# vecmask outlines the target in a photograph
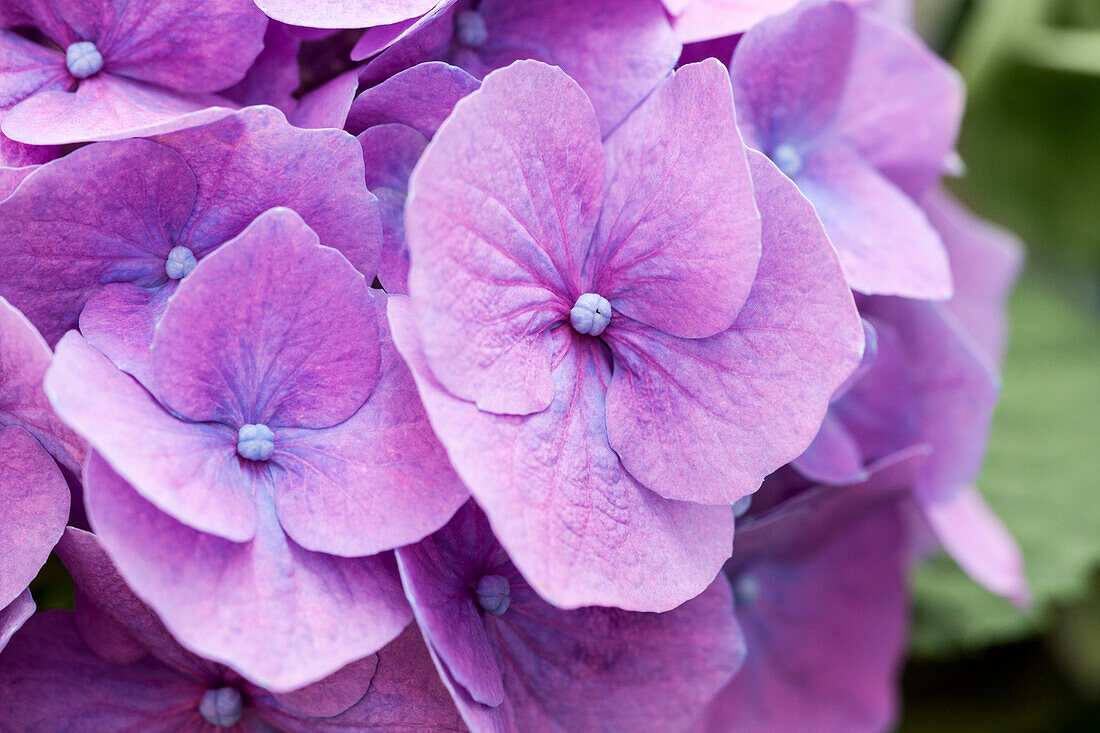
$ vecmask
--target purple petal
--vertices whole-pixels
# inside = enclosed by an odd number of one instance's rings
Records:
[[[116,140],[139,136],[160,134],[212,122],[231,113],[228,101],[217,97],[172,92],[109,74],[101,74],[82,81],[75,92],[52,90],[41,91],[16,105],[3,119],[2,128],[4,134],[17,141],[35,145],[54,145],[101,140]]]
[[[677,36],[683,43],[690,43],[737,34],[747,30],[767,16],[783,12],[797,4],[798,0],[691,0],[678,3],[684,11],[676,14],[673,26]],[[669,6],[669,0],[664,3]]]
[[[7,606],[21,594],[35,577],[63,532],[69,509],[69,489],[57,465],[37,440],[20,427],[0,427],[0,547],[5,548],[0,555],[0,607]]]
[[[465,731],[458,714],[433,666],[423,639],[415,625],[410,625],[403,633],[378,652],[376,670],[365,695],[347,711],[337,716],[325,719],[292,717],[278,710],[257,710],[259,716],[282,728],[303,733],[342,733],[351,730]]]
[[[889,728],[896,711],[895,679],[904,651],[907,622],[907,544],[897,496],[911,481],[918,455],[881,467],[867,483],[843,489],[819,488],[740,529],[728,570],[738,602],[737,616],[746,636],[747,658],[743,669],[709,707],[703,731],[871,731]]]
[[[273,21],[268,23],[264,38],[264,48],[242,80],[233,86],[221,92],[223,96],[243,106],[265,104],[273,106],[289,116],[294,112],[298,104],[293,95],[300,85],[300,72],[298,64],[298,55],[302,41],[290,26]]]
[[[266,20],[249,0],[195,0],[185,3],[168,3],[157,0],[93,0],[89,2],[50,4],[45,14],[62,18],[73,34],[66,42],[53,38],[64,49],[73,40],[93,40],[104,58],[106,72],[165,87],[198,92],[212,92],[228,87],[241,79],[261,49]]]
[[[454,54],[454,62],[479,77],[521,59],[536,59],[559,67],[583,88],[595,107],[602,131],[608,135],[672,70],[682,50],[658,0],[557,0],[553,2],[538,0],[482,0],[475,9],[487,28],[488,39],[482,46],[462,48]]]
[[[94,529],[124,578],[159,615],[180,643],[195,653],[230,666],[258,684],[275,692],[289,691],[318,680],[375,651],[397,635],[410,620],[411,614],[402,596],[392,559],[379,557],[344,559],[306,551],[288,540],[279,527],[271,507],[263,501],[256,536],[242,545],[198,532],[174,521],[139,496],[94,453],[86,468],[87,504]]]
[[[811,444],[801,456],[794,460],[792,464],[800,474],[815,482],[831,485],[843,485],[861,482],[867,479],[864,461],[864,454],[858,441],[845,426],[842,420],[831,412],[826,414],[818,433]]]
[[[408,294],[409,257],[405,228],[405,209],[408,192],[409,177],[428,144],[428,139],[414,128],[401,124],[380,124],[366,130],[358,136],[363,152],[366,165],[366,184],[379,201],[383,226],[383,244],[378,278],[386,291],[391,293]]]
[[[590,239],[599,210],[604,162],[593,108],[579,87],[559,70],[537,62],[521,62],[488,76],[480,90],[463,100],[440,129],[412,176],[406,222],[411,264],[409,284],[426,357],[434,375],[453,394],[494,412],[524,414],[545,408],[552,400],[553,384],[550,369],[555,339],[548,329],[563,320],[580,293],[580,259]]]
[[[346,129],[356,134],[375,126],[390,123],[400,123],[413,128],[426,137],[431,138],[459,101],[480,87],[480,82],[462,69],[440,62],[430,62],[417,65],[398,73],[365,91],[356,98],[348,115]]]
[[[539,599],[500,549],[482,512],[471,502],[442,530],[416,546],[397,550],[401,575],[414,610],[468,723],[475,729],[487,718],[504,718],[517,730],[681,730],[696,718],[700,709],[730,678],[744,657],[729,586],[722,576],[698,597],[665,614],[637,613],[605,608],[585,608],[566,612]],[[473,590],[487,574],[507,579],[511,602],[501,614],[482,612]]]
[[[732,612],[732,594],[725,578],[720,577],[701,594],[665,614],[643,614],[599,607],[564,612],[540,601],[515,606],[513,616],[493,625],[506,664],[505,683],[519,730],[684,730],[697,718],[702,707],[727,683],[744,661],[744,643]]]
[[[172,150],[145,140],[129,140],[85,147],[32,173],[0,207],[0,226],[10,233],[0,241],[0,253],[11,266],[0,271],[0,291],[35,322],[50,343],[54,343],[74,325],[87,299],[107,282],[124,281],[151,288],[163,285],[167,280],[165,261],[187,222],[196,198],[197,180],[183,159]],[[110,192],[110,206],[105,203],[104,190]]]
[[[255,474],[244,469],[236,452],[237,434],[228,427],[185,422],[170,415],[146,390],[73,332],[60,341],[54,361],[46,377],[46,391],[59,415],[82,434],[92,438],[91,444],[153,504],[195,528],[237,541],[246,541],[254,535],[256,520]]]
[[[501,669],[489,640],[471,583],[478,579],[471,574],[490,564],[488,553],[495,544],[483,514],[469,502],[446,528],[417,544],[398,549],[396,554],[404,588],[415,613],[418,624],[427,634],[433,652],[443,663],[450,682],[461,687],[474,703],[495,708],[504,702],[504,690]]]
[[[2,652],[12,637],[34,613],[36,606],[28,588],[6,606],[0,609],[0,652]]]
[[[0,298],[0,426],[15,425],[23,428],[36,438],[57,461],[74,473],[79,473],[86,451],[86,443],[60,420],[51,407],[43,389],[43,380],[52,360],[51,351],[37,331],[19,311]]]
[[[727,74],[719,62],[711,61],[685,67],[663,84],[606,140],[607,166],[606,197],[589,260],[584,263],[594,281],[584,289],[609,298],[615,311],[675,336],[695,338],[710,336],[729,328],[749,292],[760,256],[760,218],[753,200],[752,181],[737,128]]]
[[[946,304],[995,365],[1002,361],[1007,337],[1006,301],[1023,265],[1024,253],[1022,244],[1014,235],[973,215],[943,190],[933,190],[922,202],[926,214],[943,239],[950,261],[955,286],[954,297]]]
[[[120,369],[135,377],[141,384],[153,384],[153,371],[150,350],[157,324],[165,313],[169,299],[176,291],[176,282],[170,281],[160,288],[147,288],[127,283],[111,283],[91,295],[80,314],[79,321],[80,329],[89,343],[105,355]]]
[[[629,473],[666,498],[728,505],[755,491],[766,475],[801,454],[818,430],[834,392],[858,366],[863,346],[863,328],[833,251],[808,201],[762,154],[752,152],[750,159],[763,225],[763,250],[752,291],[730,329],[707,340],[680,339],[627,321],[616,327],[609,342],[618,360],[607,398],[609,439]]]
[[[1017,605],[1023,607],[1030,603],[1031,598],[1024,572],[1024,564],[1021,550],[1013,538],[976,489],[967,487],[957,491],[950,499],[933,502],[922,502],[925,516],[944,548],[969,575],[990,591],[1011,599]]]
[[[478,410],[474,404],[455,399],[432,377],[418,340],[407,301],[391,297],[389,311],[396,346],[410,366],[433,425],[460,476],[489,516],[497,535],[528,581],[550,602],[565,608],[596,604],[613,605],[634,610],[665,611],[705,590],[730,548],[733,515],[727,507],[709,507],[664,500],[638,484],[625,472],[604,437],[603,395],[609,375],[603,356],[578,345],[565,351],[554,373],[556,398],[546,410],[529,416],[500,416]]]
[[[101,656],[121,664],[127,664],[150,652],[163,663],[181,672],[200,678],[211,673],[212,665],[184,650],[169,633],[160,620],[133,592],[118,573],[94,534],[69,527],[57,547],[57,552],[73,578],[76,592],[76,621],[78,629],[91,649]],[[103,643],[110,623],[116,628],[114,635],[125,634],[141,653],[121,660]]]
[[[377,268],[381,232],[377,203],[365,188],[362,151],[352,136],[337,130],[304,130],[291,126],[279,111],[260,107],[245,109],[217,123],[158,137],[157,142],[177,151],[191,167],[198,181],[198,197],[189,224],[179,241],[200,256],[240,234],[257,216],[274,207],[284,206],[297,212],[318,235],[323,245],[340,250],[363,275],[373,275]]]
[[[38,164],[27,164],[20,167],[0,167],[0,202],[8,198],[29,175],[37,170],[41,166]],[[41,162],[47,162],[54,158],[51,156]],[[0,139],[0,147],[3,147],[3,139]]]
[[[408,369],[393,347],[385,317],[385,298],[377,294],[368,307],[377,313],[379,330],[383,335],[378,383],[365,403],[344,423],[322,430],[293,429],[281,432],[274,461],[285,473],[278,476],[275,503],[281,525],[301,547],[344,556],[368,555],[417,541],[442,526],[468,497],[431,428]],[[347,327],[339,332],[347,340]]]
[[[379,664],[379,656],[371,655],[350,664],[318,682],[303,688],[275,696],[279,706],[289,709],[306,718],[329,718],[343,713],[361,700],[365,696]]]
[[[309,129],[344,128],[350,110],[359,84],[357,69],[353,69],[342,74],[304,95],[297,110],[289,119],[296,126]]]
[[[924,463],[915,488],[919,496],[932,501],[951,500],[955,491],[971,485],[976,479],[983,461],[993,409],[999,396],[1000,381],[989,362],[943,305],[897,299],[876,298],[863,305],[864,314],[893,325],[897,330],[896,361],[904,360],[917,400],[915,407],[891,421],[899,426],[916,421],[916,430],[911,437],[895,434],[893,450],[904,447],[909,443],[926,443],[935,448],[932,456]],[[875,376],[875,368],[852,389],[857,403],[848,410],[865,415],[872,412],[859,406],[873,400],[887,402],[904,388],[902,379]],[[874,427],[860,428],[860,439]],[[885,347],[880,347],[880,360],[884,360]]]
[[[829,122],[829,135],[845,141],[878,171],[910,196],[921,197],[942,175],[945,161],[956,143],[964,105],[964,86],[957,72],[923,43],[912,31],[892,23],[878,20],[874,14],[848,10],[855,21],[856,32],[847,82],[835,115]]]
[[[837,251],[851,288],[861,292],[924,299],[944,300],[952,295],[951,271],[942,241],[920,208],[914,202],[852,150],[839,146],[833,148],[818,150],[805,160],[805,167],[794,180],[813,203]]]
[[[440,0],[314,0],[304,3],[299,0],[255,0],[261,10],[276,20],[294,25],[316,28],[367,28],[395,23],[422,15],[438,4]]]
[[[379,367],[378,331],[368,283],[337,250],[319,246],[317,235],[291,210],[278,207],[258,217],[243,233],[203,260],[180,285],[156,331],[152,349],[154,392],[174,413],[192,421],[217,421],[235,428],[247,424],[287,427],[324,428],[346,420],[367,399],[377,380]]]
[[[0,656],[0,716],[11,729],[33,733],[51,733],[60,729],[77,733],[98,733],[102,731],[199,731],[201,722],[195,700],[203,693],[200,684],[149,656],[125,666],[101,658],[88,648],[78,632],[71,611],[47,610],[31,619]]]

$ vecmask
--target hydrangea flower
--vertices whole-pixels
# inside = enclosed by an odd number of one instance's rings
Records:
[[[89,520],[129,584],[154,608],[185,647],[228,664],[269,689],[283,690],[316,680],[391,640],[410,619],[389,558],[376,553],[420,539],[446,522],[467,496],[431,431],[408,372],[388,341],[383,299],[338,251],[319,245],[317,236],[293,211],[276,208],[259,217],[242,234],[202,261],[177,289],[154,333],[149,373],[133,380],[74,332],[61,340],[45,385],[57,412],[96,448],[85,473]]]
[[[752,177],[737,134],[727,78],[717,61],[682,68],[603,143],[591,104],[577,85],[558,69],[528,60],[489,75],[480,90],[461,101],[432,141],[412,177],[407,214],[411,298],[389,303],[395,343],[411,366],[433,426],[513,561],[539,594],[558,606],[605,605],[644,611],[667,611],[706,589],[729,552],[733,519],[728,506],[756,490],[764,476],[797,455],[815,434],[832,393],[859,362],[863,335],[838,263],[809,204],[763,156],[754,156]]]
[[[950,270],[942,242],[916,201],[940,178],[956,138],[964,95],[958,75],[909,31],[838,2],[806,4],[755,25],[739,42],[730,67],[741,128],[747,145],[766,153],[800,188],[814,204],[837,251],[852,289],[865,293],[942,300],[951,296]]]
[[[290,126],[278,111],[268,108],[249,108],[215,123],[146,140],[135,139],[89,145],[35,171],[0,207],[0,258],[10,265],[0,270],[0,294],[19,307],[53,344],[79,321],[84,335],[124,369],[146,378],[153,330],[171,295],[199,262],[242,231],[254,218],[275,205],[294,208],[329,246],[338,249],[364,274],[376,272],[381,235],[377,202],[365,187],[361,149],[348,134],[335,130],[305,131]]]
[[[895,678],[904,654],[908,618],[907,573],[909,560],[905,516],[905,493],[922,459],[923,450],[894,455],[872,468],[865,483],[841,488],[817,487],[739,525],[732,558],[725,568],[733,586],[738,619],[745,635],[746,655],[743,668],[710,705],[699,731],[819,731],[830,732],[881,731],[889,728],[897,712]]]
[[[603,133],[609,133],[671,72],[681,51],[659,0],[462,0],[444,3],[369,61],[362,73],[363,82],[373,84],[415,64],[436,59],[461,67],[478,79],[519,59],[535,59],[560,67],[585,90],[595,106]],[[379,44],[368,35],[352,54],[356,58],[366,58],[377,51]]]
[[[0,549],[0,649],[33,611],[35,606],[26,588],[45,562],[52,548],[60,537],[69,514],[70,491],[54,458],[71,470],[78,471],[85,452],[84,444],[54,414],[42,389],[42,379],[53,358],[48,346],[21,313],[0,297]]]
[[[249,0],[149,0],[141,3],[119,0],[7,0],[0,9],[0,104],[3,135],[24,144],[48,145],[122,138],[192,125],[225,113],[223,100],[210,94],[239,83],[262,48],[266,19]],[[42,39],[42,44],[29,40],[28,36]]]
[[[365,155],[367,188],[379,199],[382,220],[383,242],[378,278],[389,293],[406,293],[409,262],[405,233],[404,213],[410,175],[430,140],[458,101],[480,87],[479,81],[459,68],[440,62],[427,62],[398,73],[359,95],[351,106],[344,129],[356,134]]]
[[[377,654],[352,663],[326,679],[290,693],[274,694],[252,683],[217,662],[197,656],[178,644],[153,612],[134,595],[112,565],[93,535],[69,528],[57,549],[75,581],[75,611],[50,610],[35,617],[17,636],[0,659],[0,715],[8,726],[26,733],[50,733],[59,730],[87,733],[130,730],[208,731],[212,729],[269,730],[307,733],[404,728],[419,730],[459,730],[460,720],[437,676],[414,626]]]
[[[494,537],[482,512],[471,501],[443,529],[418,544],[396,551],[404,585],[439,671],[472,731],[685,730],[698,716],[699,710],[728,682],[741,663],[743,648],[729,585],[721,576],[702,594],[666,614],[640,613],[593,607],[564,612],[541,599],[523,578]]]

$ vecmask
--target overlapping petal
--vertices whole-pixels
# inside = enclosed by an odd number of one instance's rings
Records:
[[[609,343],[618,360],[607,396],[607,437],[631,474],[665,498],[731,504],[756,490],[765,476],[801,453],[817,432],[834,391],[858,366],[864,343],[860,321],[830,245],[808,201],[764,156],[754,152],[750,156],[757,198],[763,218],[762,254],[752,289],[730,329],[707,339],[683,339],[627,321],[615,327]]]
[[[395,344],[411,368],[427,412],[460,477],[494,523],[494,530],[518,567],[541,596],[564,609],[600,603],[635,610],[658,611],[670,609],[706,588],[729,552],[734,521],[728,507],[712,507],[666,500],[645,488],[626,472],[604,437],[604,391],[611,374],[599,349],[569,349],[554,370],[555,400],[547,409],[529,416],[493,415],[451,395],[436,381],[423,356],[408,303],[394,297],[389,306]]]
[[[730,678],[741,662],[741,638],[732,617],[732,595],[724,578],[720,578],[699,596],[665,614],[632,613],[615,609],[590,607],[566,612],[543,601],[527,584],[495,540],[484,516],[473,504],[467,504],[447,527],[420,543],[397,551],[403,582],[427,640],[465,718],[473,730],[681,729],[695,719],[699,706]],[[475,591],[481,578],[490,575],[506,579],[510,601],[503,610],[492,613],[482,608]]]

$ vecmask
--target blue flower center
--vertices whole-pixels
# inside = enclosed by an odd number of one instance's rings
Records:
[[[570,312],[570,320],[573,327],[579,333],[594,336],[600,336],[609,324],[612,316],[612,308],[610,303],[606,298],[594,293],[585,293],[579,297]]]
[[[458,41],[463,45],[476,48],[486,44],[489,35],[487,27],[483,17],[477,12],[473,10],[462,10],[455,14],[455,31]]]
[[[243,713],[243,704],[240,692],[231,686],[208,690],[203,694],[199,708],[202,716],[207,722],[216,727],[223,728],[233,727],[241,720]]]
[[[169,253],[166,261],[165,268],[166,273],[169,278],[175,280],[179,280],[187,276],[193,271],[197,264],[197,259],[193,253],[189,248],[182,246],[176,246]]]
[[[478,582],[476,592],[479,605],[488,613],[494,616],[500,616],[506,612],[510,604],[510,585],[508,580],[502,576],[493,574],[482,576]]]
[[[104,61],[102,56],[94,43],[87,41],[72,43],[66,50],[66,65],[69,72],[74,78],[85,79],[94,75],[102,69]]]
[[[777,146],[774,150],[771,157],[776,166],[789,178],[794,178],[800,173],[803,167],[803,160],[801,155],[795,147],[788,143],[784,143]]]
[[[760,589],[759,583],[755,576],[746,573],[737,578],[733,585],[734,598],[736,606],[741,607],[746,607],[753,603],[759,595]]]
[[[275,448],[274,433],[264,424],[246,424],[239,429],[238,436],[237,452],[243,458],[253,461],[266,461],[271,458]]]

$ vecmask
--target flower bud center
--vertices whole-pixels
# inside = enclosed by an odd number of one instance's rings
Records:
[[[87,41],[72,43],[66,50],[66,65],[69,72],[74,78],[85,79],[94,75],[102,69],[104,61],[102,56],[94,43]]]
[[[237,451],[240,456],[250,461],[267,461],[272,456],[275,447],[274,434],[265,424],[246,424],[239,429]]]
[[[190,274],[194,269],[197,264],[197,260],[193,253],[189,248],[182,246],[176,246],[169,253],[166,261],[165,268],[166,273],[169,278],[175,280],[179,280]]]
[[[479,604],[488,613],[495,616],[500,616],[506,612],[510,604],[510,585],[508,580],[502,576],[493,574],[482,576],[478,582],[476,592]]]
[[[596,336],[602,334],[609,324],[612,316],[612,308],[610,303],[606,298],[594,293],[585,293],[579,297],[570,312],[570,320],[573,327],[578,333]]]
[[[203,695],[199,707],[202,717],[213,726],[221,728],[227,728],[235,726],[241,719],[243,712],[243,704],[240,692],[231,686],[207,690]]]

